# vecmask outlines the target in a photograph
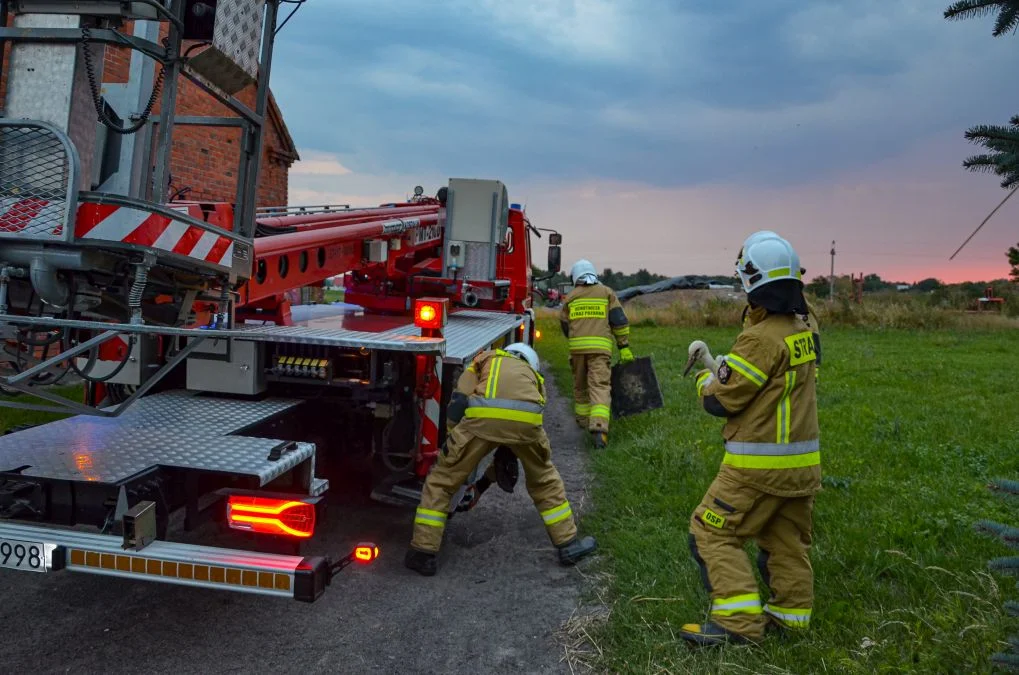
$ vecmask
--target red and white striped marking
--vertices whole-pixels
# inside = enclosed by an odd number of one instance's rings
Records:
[[[49,201],[36,197],[23,198],[0,198],[0,234],[9,234],[28,233],[24,235],[36,238],[63,238],[63,211],[66,204],[62,201]]]
[[[437,452],[439,448],[439,431],[441,407],[442,384],[442,359],[437,356],[432,358],[434,362],[433,375],[437,384],[431,396],[424,401],[424,416],[422,434],[422,451],[427,452],[431,450]]]
[[[175,253],[214,264],[230,267],[233,261],[233,242],[228,238],[162,215],[130,207],[105,204],[84,203],[79,208],[75,224],[75,235],[78,239],[111,241],[145,246]],[[203,219],[202,209],[197,205],[175,205],[166,208],[188,215],[199,220]],[[225,223],[227,228],[232,227],[232,223]]]

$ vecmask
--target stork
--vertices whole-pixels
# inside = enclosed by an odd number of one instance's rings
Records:
[[[688,353],[689,357],[682,376],[686,377],[695,364],[700,361],[703,366],[709,369],[717,378],[717,373],[720,363],[720,359],[713,357],[706,343],[700,340],[696,340],[691,342],[688,348]]]

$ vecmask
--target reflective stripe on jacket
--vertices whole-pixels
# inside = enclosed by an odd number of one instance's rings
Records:
[[[621,349],[628,346],[630,329],[627,318],[621,304],[612,289],[600,283],[586,285],[578,285],[566,296],[560,311],[560,323],[564,334],[568,339],[570,352],[581,354],[612,354],[613,345]]]
[[[726,450],[722,470],[736,479],[770,493],[787,496],[805,495],[815,492],[820,488],[820,454],[815,381],[816,351],[813,332],[799,317],[791,315],[768,315],[761,307],[748,312],[748,320],[730,353],[722,357],[717,376],[699,382],[698,392],[701,397],[713,397],[728,416],[723,432]]]
[[[527,362],[510,353],[498,349],[484,352],[478,355],[463,373],[458,381],[457,390],[469,398],[462,424],[476,435],[498,442],[511,442],[533,437],[533,430],[541,430],[543,422],[543,411],[547,400],[543,377],[531,368]]]

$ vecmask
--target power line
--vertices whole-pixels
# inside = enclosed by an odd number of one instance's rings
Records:
[[[974,231],[952,255],[948,260],[952,260],[990,219],[1019,188],[1013,188],[1009,193],[988,215]]]

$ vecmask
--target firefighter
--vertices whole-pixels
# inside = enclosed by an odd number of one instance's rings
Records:
[[[603,449],[607,445],[611,407],[611,358],[614,344],[619,349],[620,363],[629,363],[635,359],[629,345],[629,324],[623,309],[613,290],[598,281],[593,263],[583,259],[575,263],[570,272],[575,288],[565,297],[560,313],[560,325],[569,345],[571,366],[574,378],[574,411],[577,424],[590,432],[595,447]]]
[[[436,574],[436,561],[453,495],[485,457],[500,446],[505,446],[519,459],[524,471],[526,488],[543,520],[552,543],[557,547],[560,564],[571,565],[597,548],[593,537],[578,538],[576,522],[560,476],[551,459],[551,446],[541,423],[546,397],[544,381],[538,370],[538,356],[532,348],[520,342],[506,347],[481,353],[462,374],[447,409],[447,418],[454,425],[448,435],[446,445],[426,479],[415,518],[412,540],[405,559],[405,566],[427,576]]]
[[[684,639],[699,645],[761,640],[768,624],[792,631],[809,627],[813,597],[813,576],[809,555],[812,538],[812,511],[821,476],[816,396],[814,335],[801,317],[807,313],[798,255],[787,241],[774,233],[748,238],[737,262],[737,272],[750,301],[747,322],[730,353],[723,357],[716,376],[704,369],[697,376],[697,392],[707,413],[727,419],[723,430],[725,453],[720,470],[690,519],[689,545],[711,599],[710,618],[704,624],[685,624],[680,633]],[[741,545],[746,539],[755,539],[760,550],[756,563],[771,594],[764,604],[748,558]]]

